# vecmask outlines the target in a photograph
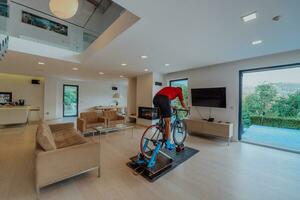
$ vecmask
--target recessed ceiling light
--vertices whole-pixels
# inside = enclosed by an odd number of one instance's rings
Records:
[[[120,64],[123,66],[127,66],[127,64],[125,63]]]
[[[120,78],[124,78],[124,76],[122,75],[120,75]]]
[[[104,72],[99,72],[100,75],[104,75]]]
[[[148,72],[150,70],[148,69],[144,69],[145,72]]]
[[[39,65],[45,65],[45,63],[43,62],[38,62]]]
[[[244,22],[248,22],[256,19],[257,17],[257,12],[254,12],[252,13],[242,17],[242,19]]]
[[[272,18],[272,20],[277,22],[278,21],[281,19],[281,16],[279,15],[275,16]]]
[[[166,67],[170,66],[170,64],[165,64]]]
[[[254,41],[253,40],[252,45],[257,45],[262,43],[264,41],[260,40],[256,40],[258,41]]]
[[[72,68],[73,71],[77,71],[80,70],[76,67]]]
[[[142,55],[141,58],[143,59],[147,59],[149,57],[145,55]]]

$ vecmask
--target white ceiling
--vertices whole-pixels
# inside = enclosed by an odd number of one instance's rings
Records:
[[[120,78],[118,73],[113,73],[111,72],[104,75],[99,75],[98,70],[89,69],[82,65],[77,63],[64,61],[59,60],[55,59],[38,56],[35,56],[13,51],[9,51],[4,58],[0,63],[0,73],[10,73],[41,77],[56,77],[69,80],[103,80],[107,79],[119,82],[119,81],[126,80],[126,78]],[[39,65],[38,62],[42,62],[46,65]],[[77,71],[71,70],[74,68],[80,69]]]
[[[75,76],[74,72],[69,69],[78,64],[52,60],[44,73],[51,75],[85,79],[98,76],[98,71],[103,71],[107,77],[117,77],[121,75],[132,76],[144,73],[144,68],[161,73],[168,73],[188,69],[271,54],[293,50],[300,49],[300,11],[300,0],[191,0],[150,0],[116,0],[114,1],[141,18],[137,23],[123,33],[104,48],[94,54],[84,63],[80,65],[83,70]],[[30,71],[36,68],[35,61],[40,58],[30,58],[24,54],[11,52],[4,60],[0,62],[0,71],[5,68],[13,62],[17,70]],[[243,23],[240,17],[252,12],[258,11],[258,19],[249,23]],[[263,44],[256,46],[250,45],[253,40],[263,40]],[[278,22],[272,22],[272,16],[281,15],[282,19]],[[139,59],[142,54],[150,57],[145,60]],[[10,61],[12,59],[23,60],[23,62]],[[171,63],[170,67],[165,67],[164,63]],[[121,66],[121,63],[127,63],[126,67]],[[33,63],[26,61],[35,59]]]

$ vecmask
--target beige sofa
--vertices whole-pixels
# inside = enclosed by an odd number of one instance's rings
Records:
[[[78,118],[77,119],[77,130],[78,130],[82,133],[86,132],[86,130],[95,127],[102,126],[106,126],[106,121],[103,117],[99,117],[96,112],[82,112],[84,113],[80,113],[80,117]]]
[[[37,194],[39,197],[39,192],[40,188],[79,174],[96,169],[98,170],[98,178],[100,175],[100,145],[98,141],[88,141],[79,134],[77,132],[73,123],[58,124],[50,125],[43,123],[38,126],[36,135],[37,145],[35,155],[35,163],[36,185]]]
[[[108,111],[103,111],[103,117],[105,118],[106,122],[106,126],[110,127],[115,125],[118,124],[125,124],[126,121],[124,116],[118,115],[117,111],[113,110],[106,110]]]

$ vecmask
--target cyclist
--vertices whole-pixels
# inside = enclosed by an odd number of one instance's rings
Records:
[[[171,125],[171,101],[177,98],[178,97],[180,101],[183,108],[187,109],[183,99],[182,88],[178,87],[166,87],[162,89],[154,96],[153,102],[154,106],[159,108],[163,119],[164,119],[165,123],[165,138],[167,139],[166,144],[166,148],[170,150],[171,150],[175,148],[175,144],[171,143],[170,139]]]

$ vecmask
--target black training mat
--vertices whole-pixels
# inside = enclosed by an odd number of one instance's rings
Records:
[[[178,153],[175,149],[171,151],[165,149],[161,150],[166,154],[172,158],[172,163],[171,160],[162,154],[159,154],[158,157],[156,165],[151,169],[149,169],[145,166],[140,165],[135,162],[137,160],[137,156],[131,157],[130,159],[131,161],[127,163],[127,166],[134,170],[137,173],[141,175],[150,182],[154,182],[155,181],[175,168],[179,165],[187,160],[200,151],[189,147],[185,147],[183,151]]]

